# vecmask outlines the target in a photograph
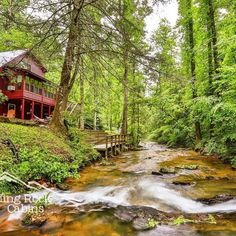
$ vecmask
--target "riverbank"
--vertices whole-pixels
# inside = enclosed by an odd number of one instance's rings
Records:
[[[42,226],[34,228],[24,227],[21,223],[23,216],[11,215],[5,215],[5,219],[1,218],[0,232],[10,231],[7,235],[53,235],[108,236],[112,235],[119,236],[124,236],[183,235],[210,236],[219,234],[225,236],[236,234],[236,219],[235,215],[236,209],[236,172],[229,166],[214,156],[203,156],[193,151],[184,149],[169,149],[164,146],[160,146],[153,143],[149,143],[145,145],[146,150],[129,152],[111,159],[106,164],[98,162],[86,167],[82,170],[78,179],[68,179],[67,183],[70,187],[70,191],[59,191],[55,189],[56,193],[50,195],[51,200],[54,205],[48,208],[49,214],[46,221]],[[68,207],[68,200],[76,201],[75,205]],[[41,197],[46,192],[38,192],[33,196]],[[140,230],[146,227],[154,228],[147,231]]]
[[[78,131],[74,129],[70,131],[70,139],[68,139],[51,132],[49,128],[45,127],[27,126],[16,124],[0,123],[0,173],[6,171],[22,180],[26,182],[31,181],[37,181],[41,183],[46,184],[49,186],[53,184],[62,183],[67,177],[78,177],[79,175],[78,169],[82,167],[91,161],[93,161],[98,157],[98,153],[95,152],[91,146],[87,145],[83,141],[83,135]],[[20,191],[25,192],[25,189],[21,189],[21,186],[13,185],[5,182],[1,182],[0,187],[1,193],[11,193],[13,192],[20,193]]]

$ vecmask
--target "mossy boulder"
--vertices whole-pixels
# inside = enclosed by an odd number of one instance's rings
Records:
[[[188,181],[180,181],[176,180],[176,181],[171,182],[175,185],[186,186],[194,185],[193,184],[195,183]]]
[[[43,225],[47,220],[47,217],[45,213],[44,212],[40,213],[36,212],[27,212],[25,216],[24,216],[22,220],[22,224],[26,226],[35,226],[39,227]]]
[[[59,190],[66,191],[68,191],[70,188],[68,184],[64,183],[57,183],[56,186]]]
[[[181,169],[192,170],[196,170],[200,167],[197,165],[196,165],[192,164],[194,165],[182,165],[176,166],[177,169]]]
[[[160,168],[159,172],[163,174],[176,174],[177,172],[177,170],[175,168],[171,167],[163,167],[161,168]]]

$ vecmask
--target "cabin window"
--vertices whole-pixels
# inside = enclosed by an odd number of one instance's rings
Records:
[[[16,79],[16,89],[20,90],[22,87],[22,75],[18,75]]]
[[[22,86],[22,83],[17,83],[16,85],[16,89],[19,90],[21,90]]]
[[[30,86],[27,82],[25,85],[25,88],[28,92],[30,90]]]
[[[32,84],[30,84],[30,92],[34,92],[34,85]]]
[[[49,87],[47,86],[46,85],[44,89],[45,93],[45,97],[47,97],[48,99],[49,95]]]
[[[38,87],[34,86],[34,93],[38,93]]]
[[[21,68],[26,69],[30,71],[31,69],[31,65],[24,61],[21,61],[19,64]]]
[[[38,81],[34,81],[34,93],[37,93],[38,95],[38,83],[39,85]]]
[[[28,76],[26,76],[25,83],[25,88],[28,92],[30,89],[30,84],[29,86],[30,80]]]
[[[42,95],[42,88],[39,88],[39,94]]]
[[[22,75],[18,75],[17,79],[17,83],[22,83]]]

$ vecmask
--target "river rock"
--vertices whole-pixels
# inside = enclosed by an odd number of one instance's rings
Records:
[[[194,183],[187,181],[177,181],[179,180],[171,182],[175,185],[188,186],[195,184]]]
[[[208,180],[214,180],[216,178],[213,176],[206,176],[205,179]]]
[[[177,172],[175,168],[169,167],[164,167],[160,168],[159,172],[163,174],[176,174]]]
[[[144,147],[140,146],[141,147],[131,147],[130,150],[133,151],[141,151],[145,150]]]
[[[182,165],[175,167],[179,169],[193,170],[196,170],[200,167],[197,165]]]
[[[202,198],[196,199],[199,201],[205,204],[209,205],[213,205],[218,203],[222,203],[233,199],[236,199],[236,196],[231,195],[227,194],[223,194],[221,195],[217,195],[211,198]]]
[[[52,222],[47,222],[44,224],[43,225],[41,228],[41,232],[44,233],[57,229],[59,229],[61,226],[62,228],[63,222],[56,222],[50,221]]]
[[[57,186],[56,187],[60,190],[64,191],[68,191],[70,188],[68,184],[64,183],[59,183],[55,185]]]
[[[230,180],[230,178],[226,176],[219,179],[220,180],[226,180],[226,181]]]
[[[152,171],[151,174],[154,175],[163,176],[163,174],[157,171]]]
[[[120,221],[125,222],[131,222],[134,218],[135,217],[130,211],[126,211],[123,209],[117,209],[114,214],[114,216],[118,218]]]
[[[146,230],[151,228],[149,227],[147,219],[143,218],[135,218],[132,225],[133,225],[133,228],[137,230]]]
[[[23,217],[22,222],[22,224],[28,226],[35,226],[39,227],[43,225],[47,220],[47,216],[43,213],[28,213]]]
[[[133,222],[134,227],[137,229],[147,229],[151,227],[147,225],[148,219],[152,219],[157,221],[160,222],[165,222],[175,215],[175,213],[168,213],[162,212],[150,207],[142,206],[118,206],[115,210],[114,214],[117,218],[123,222]]]

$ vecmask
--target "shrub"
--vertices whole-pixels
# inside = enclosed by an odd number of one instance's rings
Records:
[[[3,94],[1,90],[0,91],[0,104],[6,101],[7,99],[7,97]]]
[[[7,171],[24,181],[38,180],[42,180],[53,183],[60,183],[69,177],[78,177],[79,175],[78,169],[87,163],[94,160],[98,157],[98,153],[90,146],[83,142],[83,135],[75,128],[70,128],[70,140],[59,137],[46,128],[25,126],[5,123],[0,123],[0,144],[1,148],[0,157],[0,172]],[[13,156],[8,147],[1,142],[6,139],[11,139],[18,151],[19,155],[19,161],[16,161]],[[14,192],[19,186],[12,187],[8,185],[4,184],[0,188],[4,190],[3,192]]]

